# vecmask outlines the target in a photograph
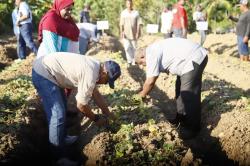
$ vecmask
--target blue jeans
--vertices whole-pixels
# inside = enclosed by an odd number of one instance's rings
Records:
[[[85,38],[80,36],[79,39],[79,48],[80,54],[85,55],[88,50],[88,44],[89,40]]]
[[[19,54],[20,52],[19,57],[21,59],[25,59],[26,57],[26,45],[30,48],[33,53],[37,54],[37,48],[33,40],[32,35],[32,25],[31,23],[27,23],[20,26],[19,46]]]
[[[249,52],[248,43],[244,43],[243,41],[244,37],[242,36],[237,36],[238,51],[241,56],[248,56],[249,54]]]
[[[173,31],[174,37],[185,38],[183,37],[183,33],[182,29],[179,29],[173,28]]]
[[[201,37],[200,44],[202,47],[206,39],[206,32],[204,30],[200,30],[199,33]]]
[[[17,54],[19,59],[25,59],[26,57],[26,44],[24,40],[21,36],[21,35],[20,33],[17,37],[17,45],[18,43],[17,48],[17,53],[19,54]]]
[[[21,59],[20,56],[19,49],[20,51],[19,46],[19,38],[20,34],[16,34],[17,44],[17,55],[19,59]]]
[[[51,145],[51,148],[53,157],[58,158],[62,157],[65,155],[64,146],[64,141],[66,133],[65,125],[66,113],[66,98],[63,89],[58,86],[52,82],[36,73],[33,69],[32,71],[32,81],[38,93],[41,98],[45,113],[46,113],[47,120],[49,132],[49,141]]]

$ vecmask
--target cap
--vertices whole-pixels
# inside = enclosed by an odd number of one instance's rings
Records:
[[[248,4],[248,0],[240,0],[239,3],[239,4],[246,5]]]
[[[107,69],[109,79],[108,81],[110,88],[114,89],[114,83],[117,78],[121,75],[121,70],[119,64],[118,65],[115,61],[109,60],[110,61],[105,61],[104,64],[106,71]]]

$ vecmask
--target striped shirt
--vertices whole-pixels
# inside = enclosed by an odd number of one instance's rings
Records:
[[[42,35],[43,33],[43,40],[39,47],[37,57],[38,58],[42,56],[46,55],[50,53],[57,52],[66,52],[79,53],[79,43],[71,40],[65,37],[60,36],[57,34],[53,32],[51,32],[47,30],[43,30]]]

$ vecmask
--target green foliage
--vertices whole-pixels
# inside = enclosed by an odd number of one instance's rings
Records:
[[[12,25],[11,14],[14,7],[14,2],[13,4],[12,0],[3,0],[5,1],[0,1],[0,33],[1,35],[4,31],[4,30],[8,32],[8,28],[9,30],[10,32],[11,30],[11,28],[10,28]]]
[[[35,26],[36,30],[37,28],[37,27],[42,16],[50,9],[52,5],[52,1],[50,0],[29,0],[28,2],[32,11],[33,17],[33,22]]]
[[[227,19],[228,14],[232,14],[236,15],[240,11],[233,6],[239,1],[235,0],[191,0],[184,6],[187,10],[189,19],[189,31],[195,31],[195,24],[192,20],[192,14],[195,10],[195,6],[200,3],[201,3],[208,16],[208,20],[212,29],[215,29],[223,24],[223,26],[230,25],[231,22]],[[91,8],[90,14],[93,21],[104,20],[108,20],[110,24],[110,33],[118,35],[119,29],[119,20],[121,11],[125,8],[125,0],[75,0],[74,13],[74,17],[79,21],[79,13],[83,8],[85,3],[90,4]],[[138,10],[144,22],[144,26],[149,23],[159,24],[160,20],[160,15],[164,6],[168,3],[172,4],[176,3],[176,0],[134,0],[134,8]],[[12,26],[11,13],[14,8],[14,2],[11,0],[0,1],[0,35],[3,31],[3,27],[10,27]],[[50,0],[29,0],[28,2],[32,10],[34,21],[35,29],[37,29],[37,26],[43,14],[51,7],[52,1]],[[11,28],[9,28],[10,32]]]
[[[33,87],[32,84],[30,77],[25,76],[21,76],[11,81],[1,88],[0,99],[1,103],[5,103],[4,104],[5,107],[10,109],[22,106],[25,103],[26,99],[29,95],[30,89]]]
[[[120,129],[117,133],[113,135],[113,139],[118,142],[115,146],[116,157],[118,158],[122,157],[126,154],[129,154],[133,148],[132,132],[134,127],[133,123],[127,125],[123,124],[122,124]]]
[[[43,14],[51,7],[52,1],[50,0],[28,0],[30,1],[26,1],[29,5],[32,11],[33,20],[35,31],[37,28],[37,26]],[[9,27],[12,27],[12,20],[11,14],[13,10],[15,5],[13,0],[3,0],[5,1],[0,1],[0,14],[1,12],[0,19],[0,34],[4,32],[2,26],[6,26],[10,28],[6,29],[10,31],[13,30]]]
[[[93,22],[101,20],[108,20],[110,25],[110,29],[112,33],[118,35],[119,29],[119,24],[120,12],[121,12],[123,8],[124,2],[123,0],[99,0],[98,1],[94,0],[88,0],[84,1],[80,0],[76,0],[75,3],[75,16],[79,21],[79,14],[80,12],[83,8],[85,3],[87,3],[90,5],[91,9],[90,13],[91,19]]]

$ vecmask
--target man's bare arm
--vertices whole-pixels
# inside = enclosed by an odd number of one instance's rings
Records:
[[[185,26],[185,24],[184,17],[182,17],[180,18],[182,30],[183,31],[183,35],[186,39],[187,35],[187,30]]]
[[[156,76],[154,77],[147,78],[143,86],[143,90],[138,94],[143,98],[146,97],[146,96],[152,89],[153,88],[158,77]]]
[[[93,98],[98,107],[102,110],[102,113],[106,115],[110,115],[110,110],[109,112],[108,106],[105,101],[103,97],[100,93],[96,87],[93,92]]]
[[[78,110],[84,114],[86,116],[93,121],[95,120],[95,114],[92,112],[90,107],[88,106],[90,105],[84,105],[80,103],[77,102],[77,106]]]

